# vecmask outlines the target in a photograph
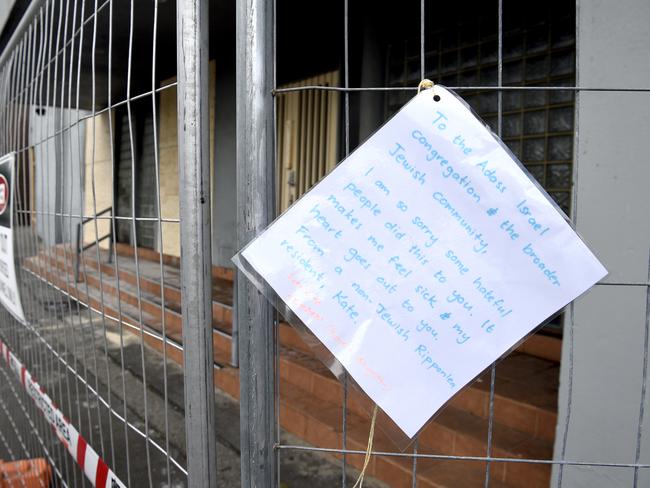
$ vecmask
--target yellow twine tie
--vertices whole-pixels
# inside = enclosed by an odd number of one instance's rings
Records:
[[[418,88],[418,94],[424,89],[429,89],[434,88],[434,82],[428,79],[424,79],[419,83]]]
[[[353,487],[354,488],[362,488],[366,470],[370,461],[373,442],[377,414],[378,410],[378,406],[375,404],[372,417],[368,441],[363,467],[359,476]]]
[[[436,102],[440,101],[440,97],[436,92],[436,86],[434,82],[428,79],[423,79],[419,84],[417,93],[419,94],[422,90],[426,90],[431,89],[433,94],[433,100]]]

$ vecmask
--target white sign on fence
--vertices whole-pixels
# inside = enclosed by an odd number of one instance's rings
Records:
[[[0,302],[15,318],[24,323],[25,319],[21,303],[19,289],[17,283],[14,258],[13,233],[14,179],[15,154],[11,153],[0,158]]]
[[[434,102],[431,89],[420,94],[242,251],[241,255],[343,365],[361,387],[408,436],[412,438],[430,417],[468,382],[549,317],[607,274],[603,267],[553,205],[494,136],[455,95],[440,87],[435,87],[440,100]]]

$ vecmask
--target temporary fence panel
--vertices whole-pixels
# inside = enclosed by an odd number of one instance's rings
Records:
[[[53,486],[216,486],[217,474],[213,382],[241,400],[241,486],[280,486],[285,478],[284,460],[310,452],[336,461],[335,485],[352,486],[363,462],[370,423],[368,404],[348,382],[337,383],[269,304],[243,277],[235,279],[234,304],[220,303],[212,296],[216,282],[232,288],[232,272],[211,266],[211,238],[222,229],[210,229],[210,162],[215,149],[212,110],[219,110],[208,66],[208,0],[33,0],[0,55],[0,155],[12,155],[13,260],[24,318],[0,309],[0,452],[13,459],[45,457],[52,467]],[[573,7],[561,2],[545,2],[548,16],[525,22],[522,8],[500,0],[445,6],[420,0],[389,3],[389,7],[345,1],[312,5],[304,2],[248,0],[231,3],[236,12],[237,136],[237,241],[243,246],[411,97],[421,79],[430,78],[458,91],[520,157],[562,208],[575,213],[579,188],[576,184],[574,108],[584,94],[648,92],[648,87],[581,87],[574,63],[578,45]],[[367,475],[395,486],[560,486],[567,471],[581,467],[629,470],[639,486],[645,473],[643,431],[649,323],[646,303],[642,377],[633,462],[571,458],[569,428],[578,421],[571,407],[574,396],[574,309],[500,365],[494,365],[403,453],[377,433]],[[505,386],[538,386],[548,380],[555,394],[523,404]],[[556,410],[562,325],[566,328],[564,349],[565,407]],[[648,291],[648,280],[616,277],[602,285]]]
[[[289,119],[293,112],[309,132],[319,93],[336,93],[342,96],[341,159],[416,93],[419,81],[427,78],[456,90],[524,162],[532,175],[569,215],[578,196],[573,179],[581,173],[573,166],[575,102],[581,93],[648,92],[648,87],[580,86],[576,76],[576,5],[558,2],[523,7],[500,0],[442,5],[424,1],[377,4],[344,0],[335,4],[302,6],[295,2],[251,0],[238,3],[238,157],[239,247],[244,246],[274,219],[267,193],[271,181],[279,181],[280,210],[292,202],[291,176],[313,169],[312,154],[301,153],[311,146],[292,141],[297,132]],[[637,486],[640,471],[648,467],[640,453],[647,361],[643,360],[641,404],[638,430],[635,462],[616,462],[617,456],[600,459],[570,458],[567,454],[567,433],[571,423],[570,403],[575,394],[572,382],[560,400],[569,402],[569,412],[556,415],[563,325],[568,329],[566,351],[573,348],[574,314],[557,319],[500,365],[495,364],[471,387],[458,396],[404,453],[377,435],[367,474],[394,486],[530,486],[563,486],[562,473],[566,468],[627,468]],[[267,304],[240,276],[237,308],[242,368],[247,364],[246,379],[242,378],[242,419],[249,419],[256,409],[259,421],[242,424],[242,478],[247,486],[282,486],[284,460],[308,452],[327,454],[340,462],[340,487],[352,486],[363,465],[370,427],[371,408],[345,380],[340,388],[333,376],[314,360],[308,348],[298,344],[281,316],[272,317]],[[331,58],[340,60],[341,85],[312,82],[312,78],[332,66]],[[518,375],[520,392],[549,387],[554,393],[532,399],[524,393],[523,402],[508,390],[508,382]],[[573,371],[573,355],[565,352],[562,371]],[[316,180],[299,181],[296,196],[303,194]],[[296,434],[309,445],[296,443],[284,431]],[[629,284],[648,290],[647,280]],[[642,358],[647,356],[647,331]],[[637,265],[643,270],[648,265],[642,259]],[[268,425],[269,416],[275,417],[275,426]],[[275,333],[269,334],[272,319]]]
[[[3,351],[0,438],[2,452],[13,459],[45,457],[52,466],[54,486],[216,486],[213,416],[213,372],[210,246],[208,108],[207,1],[41,0],[30,4],[0,56],[1,119],[0,152],[16,158],[11,187],[15,260],[4,265],[15,265],[25,320],[2,309],[0,332]],[[181,68],[179,81],[170,81],[176,74],[176,51]],[[185,228],[178,247],[181,215]],[[166,145],[160,145],[161,130],[166,134]],[[185,420],[183,409],[194,413]]]

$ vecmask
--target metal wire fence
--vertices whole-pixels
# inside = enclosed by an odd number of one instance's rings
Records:
[[[342,26],[325,41],[334,49],[342,47],[342,86],[278,86],[278,58],[287,54],[275,50],[290,24],[265,2],[247,2],[240,7],[240,29],[247,34],[239,55],[255,68],[272,59],[274,68],[261,73],[242,72],[241,79],[271,91],[278,104],[286,94],[325,91],[341,92],[343,99],[342,157],[347,156],[358,142],[359,113],[367,109],[360,100],[362,94],[381,94],[387,107],[385,118],[415,93],[418,80],[429,78],[437,82],[443,81],[466,98],[478,113],[486,113],[487,120],[499,136],[504,136],[504,97],[508,96],[508,113],[525,119],[528,110],[552,110],[556,103],[573,105],[576,94],[594,92],[646,92],[647,88],[579,86],[575,84],[573,61],[569,61],[565,77],[557,78],[552,54],[540,54],[540,48],[551,51],[556,45],[575,53],[575,5],[549,5],[550,17],[527,27],[523,15],[513,34],[504,28],[504,13],[510,13],[510,30],[514,14],[504,11],[504,1],[467,6],[458,17],[449,16],[449,9],[423,1],[401,3],[399,12],[390,9],[395,21],[373,25],[375,17],[361,6],[345,0],[336,6]],[[401,453],[388,443],[376,448],[368,472],[394,486],[510,486],[548,486],[551,481],[551,468],[555,465],[557,486],[562,486],[565,466],[628,468],[634,469],[634,487],[639,481],[639,470],[649,467],[640,461],[644,397],[642,393],[635,462],[625,463],[567,458],[568,433],[572,419],[569,411],[558,430],[562,436],[555,448],[532,450],[509,449],[504,437],[505,406],[503,400],[503,375],[508,366],[494,363],[482,378],[487,397],[483,406],[484,423],[479,430],[478,441],[474,446],[460,445],[464,438],[439,429],[429,436],[424,431],[407,451]],[[262,425],[256,433],[262,440],[274,434],[278,458],[302,451],[317,451],[333,455],[342,461],[340,486],[351,486],[363,463],[371,409],[355,407],[352,397],[356,393],[345,380],[339,397],[331,399],[340,415],[333,435],[314,436],[311,446],[293,444],[282,439],[280,432],[289,422],[291,403],[284,398],[293,394],[282,352],[287,345],[276,317],[275,345],[257,345],[254,357],[241,357],[244,362],[263,362],[265,355],[275,358],[275,364],[267,359],[266,368],[275,367],[274,385],[275,402],[264,407],[275,414],[275,426]],[[402,57],[397,56],[398,76],[393,76],[387,63],[384,87],[374,80],[351,86],[351,43],[359,41],[359,32],[365,29],[381,33],[376,37],[362,39],[368,43],[385,41],[388,31],[405,19],[409,19],[407,31],[399,41],[408,40]],[[247,156],[273,151],[272,142],[261,140],[270,117],[275,135],[286,131],[286,120],[278,118],[278,112],[267,98],[268,105],[252,107],[243,99],[238,106],[248,125],[240,128],[239,136],[252,149],[237,161],[256,167],[252,172],[253,186],[260,188],[273,178]],[[554,114],[531,133],[540,147],[538,156],[532,157],[518,146],[511,149],[525,160],[551,166],[561,152],[563,164],[570,164],[573,157],[572,138],[567,139],[568,146],[560,152],[552,147],[554,142],[546,131],[551,131],[558,118]],[[563,192],[555,192],[559,179],[530,170],[569,214],[572,189],[570,178],[560,183]],[[271,221],[262,208],[256,211],[251,228],[241,236],[241,244]],[[506,43],[507,36],[535,36],[540,29],[544,31],[539,46],[531,40],[524,42],[523,52]],[[554,323],[563,323],[568,332],[564,340],[573,348],[574,314],[571,306],[567,315]],[[279,461],[277,471],[271,467],[252,480],[251,485],[275,474],[279,486],[283,476]],[[268,312],[263,305],[255,304],[254,321],[269,323]],[[463,76],[461,57],[473,48],[474,54],[467,65],[471,75]],[[569,21],[568,36],[560,40],[557,24]],[[259,455],[258,462],[273,466],[273,455]],[[537,61],[546,66],[534,76],[527,76]],[[262,332],[249,332],[255,341],[269,341]],[[514,128],[518,145],[528,128]],[[573,375],[574,359],[571,353],[564,367]],[[467,11],[479,11],[484,22],[481,26]],[[240,307],[250,307],[255,298],[246,297]],[[490,109],[482,109],[480,100],[490,98]],[[247,30],[245,24],[253,16],[256,28]],[[359,9],[372,21],[360,23]],[[573,134],[572,115],[564,127]],[[461,421],[455,425],[456,432],[467,430]],[[420,38],[413,39],[417,18]],[[490,59],[484,65],[479,64],[480,55]],[[572,382],[568,391],[569,401],[574,394]],[[509,69],[508,80],[504,80],[504,68]],[[647,357],[647,332],[643,355]],[[645,359],[642,384],[646,382]],[[358,9],[356,18],[351,12],[353,6]],[[556,435],[554,422],[550,440]],[[505,139],[513,136],[512,126]],[[513,76],[513,67],[522,72]],[[240,288],[240,298],[248,293]],[[433,434],[445,439],[432,439]],[[334,38],[340,33],[342,42]],[[647,290],[647,283],[639,284]]]
[[[0,450],[10,459],[45,457],[53,469],[53,486],[199,486],[217,486],[213,384],[240,400],[241,477],[243,486],[281,486],[285,479],[284,461],[303,451],[331,456],[341,487],[351,486],[363,461],[369,423],[368,407],[346,380],[341,387],[314,360],[262,296],[243,278],[233,279],[232,271],[212,265],[211,236],[223,230],[211,227],[211,161],[215,161],[212,122],[219,103],[211,89],[208,1],[192,0],[137,2],[133,0],[34,0],[0,57],[0,155],[14,153],[13,192],[14,262],[25,321],[0,311],[0,417]],[[446,35],[431,20],[433,7],[423,0],[408,4],[411,33],[399,76],[352,86],[351,41],[355,31],[349,0],[334,5],[342,39],[329,39],[332,51],[342,48],[340,86],[286,86],[278,80],[278,46],[288,19],[279,17],[279,1],[249,0],[236,2],[237,204],[237,241],[243,246],[276,217],[278,142],[287,128],[276,107],[287,95],[327,90],[341,94],[340,128],[329,135],[338,138],[342,158],[363,138],[357,132],[361,95],[381,94],[386,118],[405,95],[416,93],[411,80],[443,76],[442,56],[462,57],[465,48],[487,50],[494,43],[493,59],[480,68],[492,75],[450,87],[477,99],[488,93],[494,103],[489,115],[499,136],[504,132],[504,111],[524,121],[529,114],[572,108],[575,94],[594,91],[643,92],[643,88],[575,86],[574,73],[504,82],[505,68],[551,54],[552,31],[544,31],[550,43],[538,51],[505,57],[504,1],[497,0],[483,10],[493,28],[486,40],[448,50],[434,48]],[[640,413],[636,462],[626,463],[566,459],[566,445],[571,415],[564,416],[559,452],[553,453],[556,414],[541,408],[512,425],[499,390],[499,366],[493,364],[474,393],[479,410],[457,412],[457,423],[416,441],[405,453],[378,441],[368,475],[395,486],[548,486],[552,465],[557,467],[559,487],[565,465],[634,469],[636,485],[639,470],[649,468],[640,458],[643,408]],[[571,185],[567,175],[551,174],[555,166],[570,170],[572,147],[552,159],[553,137],[573,134],[573,125],[553,131],[547,121],[543,128],[507,134],[521,149],[528,135],[547,151],[534,163],[551,182],[563,181],[555,190],[568,210]],[[504,106],[504,95],[544,93],[543,106]],[[571,308],[565,317],[566,340],[573,340]],[[559,366],[542,361],[545,374],[558,376]],[[551,100],[554,93],[568,95],[555,106]],[[576,43],[562,44],[562,52],[573,52]],[[304,384],[297,380],[298,371],[308,370]],[[525,363],[520,354],[511,365],[514,369]],[[476,430],[468,434],[468,420],[476,421]],[[532,417],[533,430],[520,434]],[[645,402],[645,361],[641,404]],[[545,418],[549,425],[543,434],[539,427]],[[571,354],[565,368],[574,369]]]
[[[113,475],[129,486],[187,483],[183,424],[180,420],[181,435],[171,441],[182,449],[170,447],[170,411],[175,408],[168,395],[168,351],[182,351],[180,334],[170,335],[166,273],[174,272],[174,290],[179,296],[181,284],[177,270],[164,263],[163,225],[179,226],[178,212],[163,216],[160,203],[158,127],[149,120],[151,180],[146,180],[153,196],[153,209],[139,206],[138,195],[145,193],[138,166],[141,138],[132,107],[135,103],[147,104],[150,113],[157,117],[160,92],[176,88],[176,81],[161,84],[156,49],[167,44],[158,41],[158,2],[138,7],[132,2],[70,0],[33,2],[2,55],[2,154],[15,154],[13,191],[15,260],[25,319],[23,324],[4,309],[0,333],[10,355],[49,398],[47,410],[24,388],[3,367],[3,408],[11,429],[2,436],[10,457],[46,457],[54,469],[54,486],[103,486]],[[147,261],[146,279],[136,244],[130,257],[118,256],[116,225],[124,224],[134,244],[145,225],[157,236],[156,256]],[[121,146],[116,149],[114,133],[116,113],[124,114],[124,135]],[[126,205],[117,205],[112,186],[126,180]],[[160,371],[152,371],[147,359],[152,353],[149,344],[161,352]],[[145,51],[149,56],[146,68],[149,81],[138,71],[133,55],[142,56]],[[52,429],[46,412],[60,412],[60,430]],[[112,160],[123,161],[119,178]],[[66,435],[73,429],[77,433],[72,440]],[[150,284],[148,293],[143,290],[144,281]],[[145,36],[141,24],[149,26]],[[175,66],[166,71],[174,75]]]

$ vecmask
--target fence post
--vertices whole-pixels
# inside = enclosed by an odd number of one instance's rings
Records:
[[[212,323],[212,304],[209,155],[208,84],[208,0],[177,0],[178,141],[181,254],[181,288],[183,327],[186,443],[188,487],[216,488],[216,444],[214,420],[214,403]]]
[[[273,0],[240,0],[236,6],[237,106],[237,244],[241,247],[268,225],[274,217],[275,197],[273,107],[274,65]],[[276,436],[274,383],[275,353],[273,310],[267,301],[243,276],[237,280],[237,317],[239,328],[241,465],[242,487],[269,487],[275,485],[277,454],[274,448]]]

